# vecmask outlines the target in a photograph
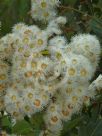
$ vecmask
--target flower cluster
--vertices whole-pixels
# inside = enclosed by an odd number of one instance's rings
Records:
[[[1,111],[4,107],[4,101],[3,97],[5,92],[3,91],[7,88],[8,78],[9,78],[8,75],[9,69],[9,65],[4,62],[0,60],[0,109]]]
[[[60,3],[59,0],[30,0],[32,1],[32,5],[31,3],[32,7],[31,14],[33,19],[43,21],[47,22],[45,21],[49,21],[53,19],[57,16],[57,12],[56,7],[58,7]]]
[[[93,76],[97,66],[99,59],[100,51],[100,47],[99,42],[96,37],[89,34],[81,34],[83,35],[78,35],[72,38],[71,43],[67,44],[66,45],[66,40],[62,37],[55,37],[48,43],[50,43],[49,48],[51,52],[53,60],[57,60],[60,64],[61,65],[57,67],[62,67],[63,71],[61,75],[61,78],[63,74],[64,80],[63,84],[60,83],[61,86],[58,86],[57,90],[54,96],[55,97],[55,101],[50,103],[45,116],[44,117],[45,122],[47,127],[47,130],[41,132],[40,136],[42,136],[45,134],[48,136],[56,136],[60,135],[60,132],[63,127],[63,121],[67,121],[71,119],[72,115],[80,112],[84,104],[89,106],[90,102],[90,98],[94,98],[96,94],[96,89],[101,89],[102,87],[102,75],[100,75],[90,86],[90,80]],[[93,54],[94,58],[94,62],[93,64],[92,58],[89,54]],[[59,38],[60,42],[57,42]],[[86,46],[87,47],[89,48],[87,50]]]
[[[26,115],[30,116],[35,113],[42,110],[49,102],[55,91],[55,85],[53,85],[53,77],[56,81],[56,78],[60,75],[56,75],[57,68],[53,70],[53,65],[57,66],[55,61],[52,60],[49,55],[50,55],[50,51],[48,49],[48,40],[53,34],[54,33],[58,34],[62,32],[60,31],[59,33],[59,24],[64,24],[66,23],[66,19],[62,17],[60,17],[50,22],[50,23],[46,30],[42,30],[36,26],[28,26],[23,23],[16,24],[13,28],[11,34],[7,34],[7,35],[0,39],[0,56],[1,60],[0,65],[0,94],[2,95],[1,91],[6,91],[6,94],[4,98],[4,104],[5,102],[4,106],[2,101],[0,107],[5,107],[7,112],[11,114],[13,116],[18,119],[22,119]],[[5,60],[7,59],[11,64],[10,67]],[[44,52],[46,52],[46,50],[49,54],[44,56]],[[54,25],[53,30],[51,30],[51,25]],[[10,80],[7,79],[9,78]]]
[[[96,37],[89,34],[81,34],[73,37],[70,43],[68,43],[66,38],[60,34],[63,34],[59,26],[66,24],[66,19],[63,17],[59,17],[51,19],[54,15],[53,14],[53,9],[59,4],[59,0],[32,0],[32,7],[35,11],[36,14],[32,14],[33,18],[37,18],[41,17],[41,20],[50,20],[45,30],[41,30],[40,28],[35,25],[29,26],[23,23],[19,23],[14,26],[11,33],[7,35],[0,39],[0,110],[4,109],[14,118],[18,120],[22,119],[26,116],[30,117],[37,112],[41,111],[46,107],[46,113],[44,116],[46,126],[46,130],[42,131],[39,136],[44,136],[46,133],[46,136],[56,136],[60,135],[60,132],[63,127],[63,121],[67,121],[71,119],[72,115],[80,112],[84,104],[90,104],[90,98],[94,98],[96,94],[95,88],[98,89],[102,88],[102,75],[90,85],[90,81],[92,78],[98,65],[100,53],[100,45],[98,40]],[[46,13],[46,10],[50,16],[46,18],[43,17],[42,14]]]

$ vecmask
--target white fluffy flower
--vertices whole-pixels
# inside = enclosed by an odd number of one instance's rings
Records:
[[[95,37],[97,36],[93,36],[89,34],[79,34],[81,35],[74,36],[71,41],[71,44],[72,50],[74,53],[83,55],[89,59],[93,66],[94,71],[95,70],[97,66],[99,61],[100,51],[101,51],[100,48],[100,44],[97,38]]]
[[[46,29],[48,36],[52,36],[54,34],[60,35],[62,32],[59,26],[61,25],[65,25],[66,23],[66,18],[61,16],[59,17],[58,17],[50,21]]]
[[[59,0],[32,0],[32,7],[31,12],[32,18],[36,19],[37,20],[48,21],[56,17],[56,11],[57,13],[56,8],[58,5],[59,7]]]
[[[97,79],[93,81],[90,85],[88,89],[90,91],[88,92],[92,94],[93,94],[93,98],[97,92],[96,91],[96,90],[100,91],[102,88],[102,75],[100,74]],[[89,95],[90,95],[91,94],[89,94]]]
[[[62,125],[63,127],[60,115],[58,112],[53,112],[51,115],[51,112],[50,114],[48,110],[48,112],[44,118],[45,120],[46,125],[47,125],[48,130],[49,130],[55,133],[60,132],[58,131],[62,130]]]
[[[14,50],[13,51],[14,47],[13,47],[16,40],[16,36],[15,35],[11,33],[12,34],[8,34],[0,39],[0,59],[2,59],[2,60],[6,58],[6,59],[10,59],[12,56],[12,54]]]
[[[23,23],[19,23],[14,26],[11,33],[7,35],[0,39],[0,110],[5,108],[7,112],[11,114],[12,117],[19,120],[23,119],[26,115],[30,117],[37,112],[42,111],[46,106],[46,114],[44,115],[44,119],[46,126],[46,130],[41,132],[39,136],[59,136],[63,126],[62,122],[70,120],[73,114],[79,113],[83,106],[83,104],[90,104],[90,98],[94,98],[96,94],[96,89],[99,90],[102,88],[102,76],[100,75],[98,79],[93,82],[90,86],[89,83],[92,78],[99,60],[100,50],[100,46],[99,42],[96,37],[89,34],[81,34],[72,38],[71,43],[68,44],[66,38],[60,34],[62,33],[60,26],[66,24],[66,18],[61,16],[56,18],[56,7],[58,7],[60,3],[59,0],[32,0],[32,17],[36,20],[49,21],[46,29],[42,30],[37,26],[33,25],[29,26]],[[9,66],[4,62],[8,59],[11,64],[9,71]],[[1,97],[1,92],[5,90],[5,96]],[[8,77],[8,72],[10,73]],[[8,83],[8,79],[10,80]]]
[[[0,60],[0,111],[4,109],[4,99],[5,91],[7,88],[9,80],[8,81],[9,75],[8,76],[9,71],[9,67],[7,63]]]
[[[61,49],[65,48],[67,42],[64,36],[57,36],[53,38],[49,41],[49,46],[52,46],[55,47],[56,49],[63,48]]]
[[[19,32],[27,27],[28,26],[24,24],[26,23],[17,23],[19,24],[15,24],[13,27],[12,31],[16,33]]]
[[[92,78],[93,74],[92,66],[89,60],[85,57],[81,55],[76,55],[72,53],[70,54],[68,55],[70,56],[65,56],[65,60],[67,64],[67,69],[68,79],[75,81],[79,80],[77,81],[79,82],[84,82],[90,80]]]
[[[22,26],[24,27],[18,26],[22,24],[16,24],[18,25],[14,27],[15,34],[17,37],[17,39],[15,45],[14,44],[16,53],[19,56],[29,57],[30,56],[34,53],[35,54],[36,52],[40,52],[42,50],[46,48],[47,44],[47,40],[48,36],[47,37],[47,32],[45,31],[40,30],[38,27],[34,26]],[[18,30],[15,30],[17,26],[22,27],[21,28],[21,29],[17,31]]]
[[[102,75],[100,74],[98,78],[94,81],[98,90],[102,88]]]

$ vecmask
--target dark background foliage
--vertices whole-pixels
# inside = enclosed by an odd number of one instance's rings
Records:
[[[100,41],[100,42],[102,46],[102,0],[61,0],[62,4],[58,9],[58,11],[59,15],[66,16],[68,21],[66,25],[62,28],[65,36],[67,37],[68,41],[70,41],[70,38],[74,35],[80,33],[90,33],[96,35]],[[82,113],[73,116],[71,121],[69,121],[66,123],[64,123],[64,129],[62,132],[61,136],[102,136],[102,90],[101,90],[96,97],[96,100],[92,100],[91,105],[88,107],[84,107]],[[13,25],[19,22],[24,22],[30,25],[32,24],[36,24],[42,27],[43,29],[44,24],[41,24],[41,23],[31,19],[30,10],[30,0],[0,0],[0,20],[2,24],[1,23],[0,38],[11,31]],[[18,122],[17,123],[13,128],[11,122],[11,121],[9,116],[4,116],[2,111],[2,113],[0,116],[0,126],[2,130],[5,130],[10,133],[15,133],[24,135],[29,136],[38,136],[40,129],[44,129],[44,124],[41,113],[35,115],[30,119],[27,117],[25,117],[25,120]],[[101,58],[100,62],[99,67],[98,67],[94,78],[95,78],[101,73],[102,73],[102,56]]]

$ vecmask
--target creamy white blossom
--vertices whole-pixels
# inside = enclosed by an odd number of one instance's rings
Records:
[[[74,36],[71,41],[71,47],[73,52],[77,54],[81,54],[88,58],[89,60],[92,64],[94,71],[95,71],[99,61],[100,57],[100,53],[101,49],[100,48],[100,44],[96,36],[95,36],[88,34],[79,34],[81,35]]]
[[[26,115],[30,117],[34,114],[41,111],[46,108],[44,119],[46,126],[46,130],[41,131],[40,136],[44,136],[46,133],[46,136],[59,136],[61,131],[63,128],[63,121],[71,120],[72,114],[77,114],[81,111],[84,104],[89,105],[90,103],[90,98],[95,98],[96,90],[102,89],[102,74],[94,81],[90,84],[93,76],[98,65],[100,53],[100,43],[96,37],[89,34],[81,34],[73,37],[69,44],[67,40],[63,35],[60,26],[66,24],[66,18],[61,16],[60,17],[56,17],[57,14],[56,9],[60,4],[59,0],[32,0],[32,8],[31,12],[33,19],[38,20],[44,21],[48,21],[47,27],[43,30],[37,26],[33,25],[29,26],[22,22],[15,25],[12,30],[12,33],[8,34],[0,39],[0,110],[6,109],[6,113],[9,113],[13,119],[22,120]],[[9,61],[9,66],[7,61]],[[52,99],[55,98],[55,101]]]
[[[59,0],[31,0],[32,4],[31,3],[32,7],[31,12],[32,18],[36,20],[49,21],[55,18],[57,14],[57,13],[56,7],[58,7],[60,3]]]

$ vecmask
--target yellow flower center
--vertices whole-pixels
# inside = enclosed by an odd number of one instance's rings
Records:
[[[31,30],[27,30],[23,33],[26,34],[31,34],[33,32]]]
[[[33,94],[31,93],[29,93],[28,96],[29,98],[33,98]]]
[[[48,17],[49,15],[48,11],[47,13],[46,11],[43,15],[45,16],[43,17]]]
[[[69,94],[73,91],[72,88],[69,88],[65,91]]]
[[[24,68],[25,66],[26,68],[26,62],[23,62],[19,65]]]
[[[56,54],[56,58],[59,59],[61,59],[62,56],[61,53],[57,52]]]
[[[50,111],[54,112],[55,110],[55,106],[51,106],[50,109]]]
[[[52,122],[56,123],[58,120],[57,116],[53,116],[51,119]]]
[[[74,58],[72,61],[73,64],[76,64],[77,62],[76,58],[75,60]]]
[[[82,69],[80,72],[81,76],[86,76],[87,74],[87,73],[86,69]]]
[[[64,111],[63,109],[62,113],[64,116],[68,116],[69,114],[69,112],[68,111]]]
[[[68,80],[68,84],[72,84],[72,81]]]
[[[11,97],[14,102],[16,100],[16,96],[14,95]]]
[[[24,50],[23,47],[20,47],[18,50],[18,52],[22,52]]]
[[[16,29],[19,30],[22,28],[22,25],[16,25]]]
[[[43,40],[42,39],[38,39],[38,45],[42,45],[43,44]]]
[[[30,111],[30,107],[27,105],[26,104],[25,109],[26,111]]]
[[[37,66],[37,62],[31,62],[31,67],[34,68]]]
[[[0,92],[4,90],[6,86],[4,84],[0,84]]]
[[[39,107],[41,104],[40,100],[36,99],[34,102],[34,105],[37,107]]]
[[[49,85],[49,91],[53,91],[53,86],[51,85]]]
[[[42,71],[38,70],[40,71],[35,72],[34,76],[35,74],[35,77],[40,77],[42,73]]]
[[[75,96],[72,97],[73,102],[75,102],[79,99]]]
[[[70,76],[74,76],[75,74],[75,69],[74,68],[70,68],[69,70],[68,68],[68,73]]]
[[[0,80],[5,80],[6,79],[6,75],[4,74],[0,74]]]
[[[31,47],[29,48],[34,48],[35,45],[33,44],[28,45]]]
[[[18,102],[16,104],[18,108],[20,106],[20,102]]]
[[[27,77],[31,77],[32,75],[32,71],[29,71],[25,73],[26,78]]]
[[[41,2],[41,6],[42,8],[46,8],[47,7],[47,3],[45,2]]]
[[[47,100],[47,96],[45,95],[43,95],[42,98],[43,100]]]
[[[17,112],[13,112],[13,116],[17,117],[19,114]]]
[[[36,58],[41,56],[41,53],[33,53],[33,58]]]
[[[63,65],[66,64],[66,61],[61,61],[62,66]]]
[[[30,56],[30,52],[28,51],[27,50],[24,54],[25,57],[29,57]]]
[[[47,64],[43,63],[41,66],[42,69],[45,69],[47,66]]]
[[[23,41],[26,45],[27,44],[29,43],[29,39],[28,38],[24,38]]]

